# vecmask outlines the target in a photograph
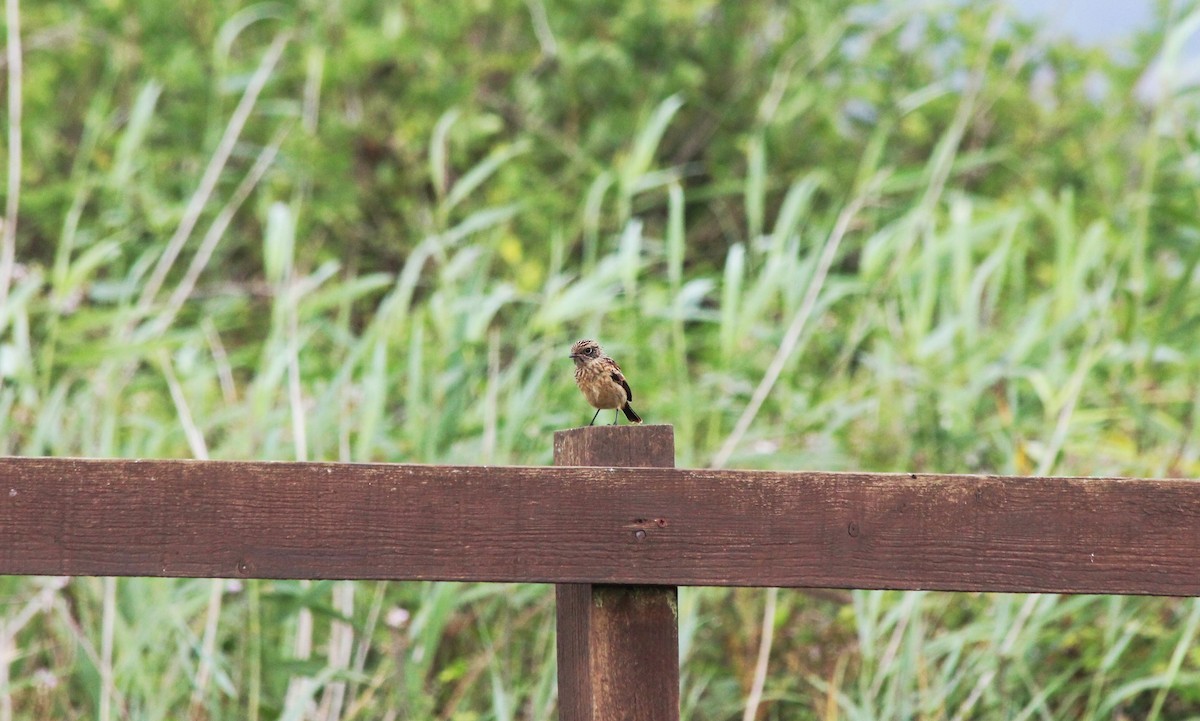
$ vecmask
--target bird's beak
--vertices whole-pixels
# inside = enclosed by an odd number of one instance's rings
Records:
[[[575,354],[573,353],[568,355],[569,358],[574,360],[580,357],[579,354]]]

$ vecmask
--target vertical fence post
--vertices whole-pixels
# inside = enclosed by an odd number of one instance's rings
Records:
[[[557,636],[560,721],[677,721],[679,717],[679,683],[677,587],[671,586],[560,584],[556,586],[557,608]],[[557,466],[674,467],[673,427],[669,425],[648,426],[595,426],[555,432],[554,461]]]

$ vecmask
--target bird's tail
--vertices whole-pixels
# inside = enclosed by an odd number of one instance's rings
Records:
[[[621,410],[623,411],[627,419],[632,423],[642,423],[642,419],[634,410],[631,405],[627,402]]]

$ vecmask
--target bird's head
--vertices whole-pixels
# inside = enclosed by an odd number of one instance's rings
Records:
[[[573,344],[569,357],[573,360],[577,366],[585,363],[591,360],[602,356],[602,349],[596,341],[589,339],[582,339]]]

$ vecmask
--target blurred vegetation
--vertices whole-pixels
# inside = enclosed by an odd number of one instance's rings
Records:
[[[23,144],[16,260],[0,305],[0,454],[546,464],[552,431],[591,417],[570,381],[566,349],[577,336],[597,336],[625,367],[647,422],[675,424],[680,465],[1083,475],[1199,476],[1200,136],[1197,86],[1188,83],[1179,47],[1200,25],[1195,2],[1161,2],[1158,26],[1117,57],[1049,38],[988,2],[909,5],[837,1],[639,4],[494,0],[439,3],[44,0],[21,7]],[[342,718],[544,719],[555,717],[552,595],[542,586],[0,578],[0,718]],[[1199,604],[1169,599],[859,592],[836,598],[783,590],[769,619],[775,633],[760,719],[1188,719],[1200,698]],[[764,591],[684,588],[680,607],[685,719],[740,719],[759,650]]]

